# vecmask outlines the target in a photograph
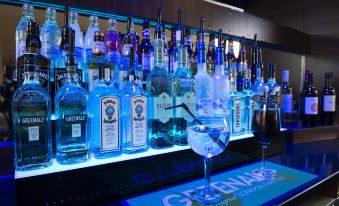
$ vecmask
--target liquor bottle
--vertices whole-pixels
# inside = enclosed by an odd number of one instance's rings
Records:
[[[88,90],[89,92],[96,88],[98,84],[99,80],[99,68],[103,66],[105,63],[105,50],[104,39],[104,35],[101,31],[96,31],[94,34],[94,41],[93,54],[89,61],[88,80],[89,78],[88,86]]]
[[[118,69],[120,65],[121,57],[121,53],[122,43],[120,39],[119,34],[117,30],[117,21],[114,19],[109,19],[108,22],[107,28],[107,32],[104,39],[105,43],[105,47],[106,51],[105,60],[110,66],[112,70],[111,71],[111,81],[114,81],[115,76],[118,76]]]
[[[266,109],[267,105],[267,101],[269,89],[267,85],[264,81],[264,77],[263,74],[264,74],[263,70],[261,67],[257,67],[256,70],[256,80],[254,84],[252,86],[252,90],[255,94],[253,98],[254,102],[254,108],[255,110],[262,109]]]
[[[135,26],[133,20],[134,19],[131,19],[131,23],[130,32],[132,36],[132,43],[134,50],[135,53],[134,58],[135,58],[134,62],[134,66],[137,66],[139,63],[139,50],[140,52],[139,43],[140,39],[139,35],[135,32]],[[129,62],[128,63],[129,65]],[[127,78],[128,80],[128,77]]]
[[[121,96],[121,100],[125,103],[121,105],[121,112],[122,116],[121,121],[123,122],[122,127],[122,148],[125,153],[131,153],[140,152],[144,151],[148,149],[148,132],[147,123],[148,119],[147,110],[148,104],[147,97],[147,93],[143,89],[141,85],[136,81],[140,81],[140,79],[137,79],[135,75],[134,62],[134,48],[130,46],[130,53],[129,51],[130,59],[130,65],[129,80],[126,84],[122,91]]]
[[[233,40],[231,39],[229,39],[228,44],[227,62],[228,69],[230,76],[233,70],[233,68],[237,71],[238,67],[237,69],[237,60],[235,56],[234,51]]]
[[[195,75],[197,71],[196,70],[196,65],[194,65],[195,61],[194,56],[194,54],[191,41],[191,30],[187,28],[186,29],[185,40],[185,44],[187,48],[188,52],[189,60],[189,65],[188,65],[193,76]]]
[[[246,111],[245,106],[245,96],[241,93],[237,91],[236,86],[236,79],[237,74],[236,67],[229,67],[231,68],[230,73],[230,96],[228,104],[231,116],[231,135],[234,136],[241,135],[245,133],[247,125],[246,119],[246,115],[243,113]]]
[[[254,98],[255,94],[252,90],[251,83],[251,69],[246,66],[245,66],[243,71],[243,89],[242,94],[244,95],[245,99],[245,113],[246,129],[245,127],[246,133],[250,133],[252,132],[251,127],[252,129],[252,122],[255,109],[255,103]]]
[[[120,155],[122,151],[121,148],[121,134],[120,127],[121,129],[120,116],[120,95],[116,88],[112,84],[108,85],[106,84],[107,78],[110,83],[110,76],[111,69],[109,65],[105,65],[101,64],[103,65],[99,65],[99,80],[98,85],[95,89],[90,92],[88,105],[89,107],[90,127],[91,145],[91,150],[94,157],[98,159],[110,157]]]
[[[214,75],[215,67],[215,35],[212,31],[209,36],[209,42],[207,56],[207,73],[211,76],[213,76]]]
[[[237,90],[238,92],[242,92],[243,90],[243,80],[244,72],[247,68],[248,67],[246,54],[245,41],[245,37],[242,37],[241,40],[241,46],[238,57],[237,62],[237,82]]]
[[[222,43],[223,34],[222,36],[222,31],[220,28],[218,38],[218,46],[215,51],[215,72],[213,78],[213,105],[214,113],[217,114],[228,116],[229,111],[227,107],[229,98],[230,86],[229,76],[224,74],[224,49]]]
[[[254,84],[256,80],[256,70],[258,62],[257,50],[258,46],[257,38],[257,34],[254,35],[254,40],[251,50],[251,67],[250,65],[251,73],[251,83]]]
[[[304,107],[304,113],[302,119],[302,125],[306,127],[314,127],[317,125],[318,111],[318,92],[315,88],[313,82],[313,73],[310,72],[308,75],[308,84],[306,88],[305,92],[303,96],[304,101],[303,99],[304,104],[303,109]]]
[[[88,89],[88,81],[89,83],[88,76],[88,72],[84,66],[84,47],[83,34],[80,28],[78,21],[78,13],[74,12],[71,11],[69,15],[69,25],[75,32],[75,44],[74,55],[76,56],[77,68],[81,74],[79,77],[79,80],[82,81],[82,84],[84,88]]]
[[[150,146],[154,148],[160,148],[171,147],[173,144],[173,136],[172,138],[171,133],[173,123],[170,121],[173,116],[173,110],[165,110],[165,108],[173,106],[173,100],[170,94],[170,87],[169,76],[168,71],[164,65],[164,42],[162,32],[163,30],[161,22],[161,12],[158,8],[157,17],[157,25],[155,29],[154,45],[154,67],[151,71],[147,78],[146,88],[149,95],[149,100],[148,113],[149,119],[148,123],[149,141]]]
[[[268,109],[278,109],[280,112],[280,100],[281,88],[279,84],[277,84],[275,76],[275,72],[276,68],[274,64],[269,64],[268,67],[268,77],[267,86],[269,87],[268,98]]]
[[[195,90],[195,81],[189,69],[189,59],[187,46],[185,44],[185,28],[181,26],[181,42],[178,48],[178,68],[171,80],[171,84],[173,100],[173,105],[181,105],[183,102],[194,115],[196,107]],[[189,122],[193,121],[192,117],[182,108],[177,108],[172,111],[174,112],[173,137],[174,144],[179,145],[184,145],[188,144],[187,140],[187,136],[186,127]]]
[[[129,72],[130,68],[130,54],[129,54],[131,50],[130,48],[133,47],[133,34],[131,33],[131,29],[132,17],[129,17],[127,22],[126,33],[123,39],[123,43],[122,54],[121,64],[118,71],[118,75],[119,76],[115,77],[117,83],[116,88],[120,89],[118,90],[121,91],[124,87],[125,85],[128,81]],[[135,66],[137,66],[136,65],[132,65]],[[134,49],[133,50],[135,53]],[[135,54],[134,57],[135,59]],[[134,63],[135,64],[135,60]]]
[[[100,31],[99,27],[98,26],[98,17],[96,16],[90,16],[89,19],[89,24],[84,40],[84,64],[87,65],[89,61],[89,60],[93,54],[94,44],[94,34],[96,31]]]
[[[27,22],[26,43],[26,52],[21,56],[17,59],[17,67],[18,75],[17,73],[18,81],[18,88],[23,82],[25,77],[24,76],[24,67],[23,69],[24,62],[28,59],[32,59],[30,60],[35,61],[35,59],[37,59],[39,66],[38,71],[40,84],[45,88],[48,93],[50,92],[50,61],[44,56],[40,54],[41,42],[40,43],[39,32],[39,24],[36,22]]]
[[[29,170],[35,168],[39,168],[46,167],[52,164],[52,158],[51,121],[50,117],[51,105],[51,100],[49,95],[45,89],[39,83],[39,79],[38,75],[39,69],[39,59],[24,58],[23,65],[22,65],[25,77],[22,86],[18,88],[13,97],[12,102],[13,125],[14,131],[14,140],[15,160],[14,162],[16,170]],[[28,27],[32,27],[31,23]]]
[[[204,24],[205,18],[201,16],[200,26],[200,30],[198,31],[197,46],[197,74],[194,76],[196,85],[195,87],[196,101],[196,111],[197,115],[211,115],[213,112],[213,81],[211,77],[207,72],[206,57],[206,52],[204,38]]]
[[[16,60],[26,52],[26,39],[27,23],[31,21],[34,21],[34,7],[29,4],[24,4],[22,10],[22,16],[16,28],[15,40],[16,42]],[[16,81],[21,77],[16,75],[18,75],[18,71],[15,72],[14,76],[14,80]],[[16,64],[16,70],[17,70],[18,67],[16,62]]]
[[[305,111],[304,108],[304,98],[307,86],[308,86],[308,76],[310,72],[309,70],[305,70],[304,75],[304,79],[303,86],[300,93],[299,100],[299,116],[300,120],[303,120],[303,116]]]
[[[166,45],[166,37],[165,26],[166,25],[162,24],[162,38],[164,42],[164,57],[163,59],[164,65],[167,70],[168,72],[169,70],[169,53],[168,49]]]
[[[293,90],[289,84],[289,70],[283,70],[282,75],[282,81],[283,83],[281,87],[281,113],[282,117],[281,117],[283,124],[284,125],[289,122],[292,121],[293,117]]]
[[[54,85],[54,70],[57,57],[58,58],[59,54],[59,50],[61,39],[61,34],[60,30],[56,21],[56,12],[54,9],[48,8],[46,11],[46,16],[45,21],[42,27],[40,35],[41,43],[41,54],[50,60],[50,77],[51,85]]]
[[[171,77],[173,76],[177,69],[178,65],[178,59],[177,61],[178,52],[176,36],[176,26],[173,26],[171,30],[171,42],[170,46],[168,50],[169,56],[169,72]]]
[[[66,71],[66,80],[63,86],[58,91],[55,97],[56,123],[56,160],[61,164],[69,164],[87,161],[90,157],[90,144],[88,118],[88,103],[87,105],[88,98],[88,94],[86,90],[80,86],[78,78],[76,58],[74,54],[68,54],[65,61]]]
[[[144,20],[143,25],[142,40],[140,46],[140,56],[143,73],[143,81],[145,82],[148,75],[150,71],[153,66],[154,57],[153,56],[153,47],[150,40],[150,25],[148,20]]]
[[[325,125],[333,125],[335,121],[336,115],[336,94],[335,87],[333,87],[332,83],[333,73],[325,73],[325,85],[321,95],[321,123]]]

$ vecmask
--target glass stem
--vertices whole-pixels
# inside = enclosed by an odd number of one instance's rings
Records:
[[[211,167],[211,158],[209,158],[205,157],[204,160],[204,168],[205,182],[205,186],[204,191],[205,189],[205,194],[207,197],[211,193],[210,188],[210,183]]]
[[[265,169],[266,159],[266,153],[267,145],[266,144],[262,144],[262,169]]]

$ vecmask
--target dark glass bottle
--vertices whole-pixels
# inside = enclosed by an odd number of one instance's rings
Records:
[[[140,50],[140,57],[143,73],[143,82],[145,82],[148,74],[153,66],[153,47],[150,40],[150,25],[148,20],[144,20],[143,24],[142,41],[141,39]]]
[[[304,115],[304,97],[306,89],[308,85],[308,80],[309,70],[305,70],[304,76],[304,80],[302,89],[301,90],[299,100],[299,116],[300,120],[302,120]]]
[[[321,123],[325,125],[333,125],[335,121],[336,115],[336,93],[335,89],[332,84],[333,73],[325,73],[325,85],[321,95]]]
[[[305,90],[304,97],[303,96],[304,106],[304,112],[302,120],[302,125],[306,127],[314,127],[317,125],[318,111],[318,92],[315,88],[313,82],[313,73],[309,73],[308,76],[308,84]]]
[[[245,41],[245,37],[242,37],[241,42],[241,47],[239,53],[239,55],[237,61],[238,65],[237,74],[237,80],[236,78],[237,86],[237,90],[238,92],[242,92],[243,90],[243,81],[244,71],[247,70],[247,59],[246,54]]]
[[[178,51],[176,43],[176,26],[173,26],[171,29],[171,42],[168,50],[169,54],[169,70],[170,76],[173,76],[176,71],[178,64],[177,59],[177,55]]]
[[[215,71],[215,35],[214,33],[210,33],[209,38],[209,42],[207,54],[207,73],[211,76],[213,76]]]
[[[285,124],[285,123],[289,122],[292,120],[293,108],[293,90],[290,85],[289,82],[289,70],[283,70],[282,75],[281,97],[281,106],[282,122],[284,126]]]
[[[227,60],[227,64],[228,70],[227,68],[228,72],[226,73],[231,74],[234,68],[235,72],[237,69],[237,63],[236,58],[234,54],[233,40],[231,39],[228,40],[228,45]]]
[[[254,84],[256,80],[256,69],[258,61],[257,50],[257,34],[255,34],[254,37],[254,42],[252,46],[251,55],[251,67],[250,65],[251,71],[251,83]]]

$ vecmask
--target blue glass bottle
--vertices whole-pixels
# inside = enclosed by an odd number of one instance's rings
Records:
[[[140,83],[141,79],[138,79],[135,75],[135,69],[133,68],[134,62],[134,49],[132,46],[130,52],[130,71],[129,80],[122,91],[121,96],[122,102],[125,102],[121,106],[122,116],[121,121],[123,122],[122,127],[123,151],[126,153],[131,153],[140,152],[144,151],[148,149],[148,128],[147,120],[148,122],[147,106],[147,93],[143,89]]]
[[[268,93],[269,89],[266,83],[264,82],[263,71],[261,67],[257,67],[256,70],[256,80],[254,84],[252,86],[252,91],[255,93],[254,98],[254,104],[255,110],[261,109],[265,109],[267,108],[263,108],[267,106],[267,101]]]
[[[167,71],[169,71],[169,53],[166,43],[166,35],[165,26],[166,25],[162,24],[162,38],[164,42],[164,51],[163,64]]]
[[[119,93],[115,87],[111,84],[107,85],[106,82],[110,82],[110,71],[111,69],[108,64],[99,66],[99,82],[97,87],[91,92],[90,91],[88,106],[89,104],[89,109],[90,125],[91,129],[90,133],[91,139],[91,150],[94,157],[99,159],[104,158],[120,155],[122,150],[121,149],[121,139],[120,110],[120,102]]]
[[[250,68],[244,68],[243,77],[243,91],[242,93],[245,97],[245,114],[246,124],[246,133],[251,133],[252,123],[254,113],[255,109],[254,97],[255,93],[251,90],[251,72]]]
[[[267,85],[269,89],[268,94],[268,98],[267,102],[268,102],[267,106],[269,110],[278,110],[279,120],[281,123],[281,110],[280,106],[281,86],[278,84],[277,84],[275,76],[275,71],[276,69],[274,64],[269,64],[268,69],[268,76],[269,74]]]
[[[94,34],[94,39],[93,56],[92,54],[89,60],[88,77],[89,82],[88,83],[88,91],[90,92],[96,88],[99,82],[99,68],[103,66],[105,63],[105,53],[104,36],[103,32],[97,31]]]
[[[149,117],[148,127],[149,137],[149,143],[151,147],[156,148],[162,148],[169,147],[173,146],[173,138],[171,135],[172,126],[172,122],[170,121],[173,116],[173,110],[165,110],[165,108],[173,106],[173,100],[170,94],[170,86],[168,70],[164,67],[164,42],[162,36],[161,14],[160,9],[158,9],[157,24],[155,32],[154,45],[154,67],[151,71],[147,78],[146,86],[149,97],[148,115]]]
[[[76,59],[75,55],[71,54],[67,55],[65,64],[66,68],[66,80],[63,86],[58,91],[55,97],[56,123],[56,160],[61,164],[69,164],[83,162],[90,159],[90,140],[89,136],[88,111],[87,100],[88,102],[88,94],[86,90],[79,85],[78,78]]]
[[[18,88],[13,97],[12,102],[13,125],[14,133],[14,144],[15,158],[14,163],[16,170],[27,170],[45,167],[52,165],[52,156],[51,123],[50,115],[51,107],[51,100],[49,95],[45,89],[39,84],[38,70],[39,66],[39,59],[25,58],[23,67],[25,71],[24,74],[25,78],[22,86]]]
[[[178,68],[177,70],[171,79],[171,84],[173,100],[173,105],[185,104],[192,113],[195,114],[196,99],[195,98],[195,82],[194,78],[189,69],[189,62],[188,49],[185,43],[185,28],[181,26],[181,43],[178,49]],[[188,144],[187,139],[187,135],[186,128],[188,123],[193,121],[192,117],[185,110],[181,108],[176,108],[172,111],[174,112],[173,131],[173,138],[174,144],[179,145],[184,145]]]
[[[145,82],[148,75],[150,71],[153,66],[154,59],[153,54],[153,47],[150,40],[150,27],[149,22],[148,20],[144,20],[143,25],[143,29],[142,40],[140,46],[140,56],[143,73],[143,81]]]
[[[178,53],[177,43],[176,36],[176,26],[172,26],[171,31],[171,44],[168,49],[169,59],[169,73],[171,77],[173,76],[177,69],[178,65],[177,57]]]

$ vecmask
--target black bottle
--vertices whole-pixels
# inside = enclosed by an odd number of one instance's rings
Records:
[[[325,125],[333,125],[335,121],[336,115],[336,94],[335,89],[332,85],[332,83],[333,73],[325,73],[325,85],[321,95],[321,123]]]
[[[304,103],[303,107],[304,111],[302,119],[302,125],[306,127],[314,127],[317,125],[318,111],[318,101],[319,103],[318,96],[318,92],[315,88],[313,82],[313,73],[310,72],[308,75],[308,83],[303,96],[303,103]]]

